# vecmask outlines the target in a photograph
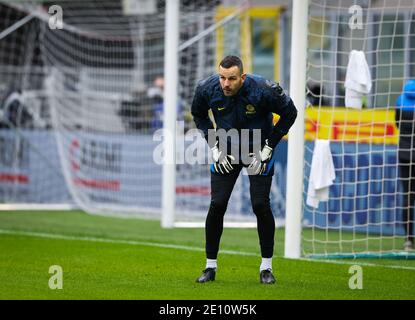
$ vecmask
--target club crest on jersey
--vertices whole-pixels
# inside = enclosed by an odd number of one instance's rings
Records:
[[[246,113],[247,115],[251,115],[256,113],[255,107],[253,105],[249,104],[245,106],[246,110]]]

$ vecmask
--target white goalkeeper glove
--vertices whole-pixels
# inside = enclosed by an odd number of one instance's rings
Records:
[[[266,170],[267,165],[271,158],[272,158],[273,148],[271,148],[268,144],[268,140],[266,140],[264,146],[260,152],[258,157],[256,153],[250,153],[249,155],[252,159],[251,163],[249,164],[248,169],[251,173],[255,175],[259,175],[263,174]]]
[[[212,153],[212,158],[214,162],[214,168],[217,173],[225,174],[230,172],[234,169],[230,161],[234,161],[235,159],[232,155],[228,155],[222,156],[222,151],[219,151],[218,146],[218,142],[216,142],[215,146],[211,149]]]

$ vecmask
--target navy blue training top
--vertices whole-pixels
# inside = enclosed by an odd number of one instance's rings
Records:
[[[284,135],[286,135],[296,119],[297,111],[290,97],[284,93],[283,89],[276,83],[254,74],[248,74],[242,86],[235,96],[225,96],[220,85],[219,75],[213,75],[199,82],[196,89],[191,109],[192,114],[197,127],[202,131],[207,141],[215,141],[214,139],[208,140],[208,130],[213,128],[213,124],[208,115],[208,110],[211,109],[216,123],[216,130],[223,129],[227,131],[231,129],[235,129],[239,131],[242,129],[249,129],[248,131],[255,129],[261,129],[261,144],[264,145],[266,138],[271,147],[275,148]],[[280,117],[279,121],[273,126],[273,113],[277,113]]]

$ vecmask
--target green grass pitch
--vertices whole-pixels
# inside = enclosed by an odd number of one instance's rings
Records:
[[[276,229],[276,245],[273,266],[277,281],[277,285],[263,285],[259,283],[259,270],[260,259],[257,233],[255,229],[225,229],[222,238],[216,282],[199,284],[194,281],[204,267],[204,229],[162,229],[158,221],[131,219],[121,219],[90,215],[78,211],[66,212],[0,212],[0,299],[86,299],[193,300],[267,300],[290,299],[415,299],[415,261],[378,259],[372,260],[351,260],[331,262],[283,259],[284,229]],[[363,289],[349,289],[349,268],[354,264],[361,265],[363,273]],[[49,279],[54,275],[48,272],[51,265],[59,265],[63,271],[63,289],[49,289]]]

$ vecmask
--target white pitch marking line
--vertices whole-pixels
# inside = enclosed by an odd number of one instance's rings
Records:
[[[65,240],[84,241],[97,242],[117,244],[121,244],[136,245],[157,247],[164,248],[168,248],[185,250],[190,251],[204,252],[206,249],[201,248],[182,245],[178,245],[170,244],[149,242],[141,241],[129,240],[113,239],[109,239],[93,237],[85,237],[64,235],[60,234],[46,233],[33,232],[25,231],[20,231],[0,229],[0,234],[4,234],[26,236],[44,238]],[[248,256],[258,256],[258,254],[254,253],[236,251],[226,250],[222,250],[221,253]]]
[[[163,248],[167,248],[200,252],[205,252],[204,248],[193,247],[189,246],[181,245],[167,244],[132,240],[110,239],[91,237],[72,236],[59,234],[22,231],[0,229],[0,234],[16,235],[21,236],[27,236],[43,238],[79,241],[85,241],[106,243],[135,245],[142,246],[147,246]],[[358,265],[370,267],[374,267],[398,269],[415,270],[415,267],[394,265],[385,265],[353,261],[348,262],[344,261],[328,260],[318,260],[303,258],[291,260],[295,260],[319,263],[341,264],[348,265]],[[259,254],[247,252],[227,250],[221,250],[222,254],[238,255],[243,256],[252,256],[259,257]]]

